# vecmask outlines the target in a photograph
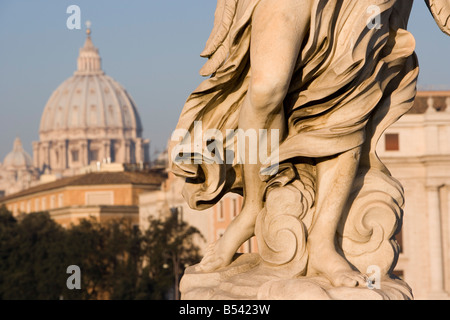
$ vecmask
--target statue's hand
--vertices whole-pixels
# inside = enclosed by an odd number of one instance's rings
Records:
[[[435,20],[442,31],[448,35],[450,35],[450,1],[448,0],[425,0]]]

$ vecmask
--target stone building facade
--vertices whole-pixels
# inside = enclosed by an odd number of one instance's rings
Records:
[[[33,212],[47,211],[53,219],[64,227],[68,227],[72,224],[77,224],[81,219],[96,218],[100,223],[112,219],[127,219],[137,226],[139,222],[139,196],[143,193],[159,190],[166,176],[158,171],[138,172],[130,172],[124,171],[116,172],[100,171],[59,179],[52,182],[44,183],[10,195],[0,199],[0,205],[4,205],[16,216]]]
[[[405,199],[404,218],[402,232],[397,237],[402,249],[396,270],[412,288],[416,299],[450,299],[450,92],[419,92],[412,110],[386,131],[378,146],[378,154],[392,174],[396,178],[402,183],[405,193]]]

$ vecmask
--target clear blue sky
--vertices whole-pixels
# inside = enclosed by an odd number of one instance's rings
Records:
[[[0,0],[0,162],[11,149],[16,135],[21,138],[27,151],[31,154],[33,141],[37,141],[41,114],[50,95],[59,85],[75,71],[78,52],[85,40],[84,21],[92,21],[93,41],[100,51],[104,71],[122,84],[133,97],[138,107],[144,127],[144,137],[152,140],[152,153],[164,148],[176,123],[185,100],[202,79],[197,73],[204,62],[199,56],[211,31],[216,0],[127,0],[70,0]],[[450,38],[441,33],[425,6],[423,0],[416,0],[409,30],[416,36],[418,55],[421,63],[420,88],[450,88]],[[66,28],[67,6],[77,4],[81,9],[82,30],[70,30]]]

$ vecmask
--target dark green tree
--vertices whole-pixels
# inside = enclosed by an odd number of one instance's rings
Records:
[[[1,235],[0,252],[2,259],[0,291],[2,299],[41,299],[46,300],[59,298],[65,284],[65,270],[61,262],[65,260],[64,242],[65,238],[64,229],[50,218],[49,214],[44,212],[34,213],[26,215],[18,222],[3,209],[1,221]]]
[[[7,210],[6,206],[0,206],[0,300],[6,299],[9,290],[7,286],[9,282],[8,278],[14,267],[11,263],[10,257],[13,253],[15,249],[15,245],[17,244],[18,233],[19,233],[17,220],[14,218],[12,213]]]
[[[185,221],[181,221],[175,213],[164,219],[149,218],[149,227],[144,234],[144,250],[147,264],[145,265],[144,272],[149,274],[150,278],[155,279],[155,294],[151,297],[154,299],[162,299],[166,297],[168,292],[173,291],[173,299],[179,299],[179,289],[178,284],[186,266],[195,264],[200,261],[200,249],[197,244],[204,239],[198,229],[188,225]]]
[[[73,265],[80,267],[81,273],[81,290],[70,290],[66,287],[63,294],[64,299],[81,299],[85,300],[94,299],[100,299],[105,290],[105,275],[107,274],[108,266],[104,258],[105,241],[103,238],[103,231],[101,225],[93,219],[82,219],[80,223],[66,230],[66,241],[65,245],[66,257],[66,266]]]
[[[86,219],[66,230],[50,218],[49,214],[44,212],[27,214],[16,218],[3,205],[0,209],[0,299],[115,299],[119,300],[132,299],[164,299],[169,297],[169,293],[175,292],[175,298],[178,298],[178,282],[186,265],[197,263],[200,259],[199,252],[195,239],[203,239],[199,231],[173,216],[166,219],[151,219],[149,228],[143,232],[126,220],[114,220],[100,223],[94,219]],[[81,289],[67,289],[66,282],[71,275],[66,272],[69,265],[77,265],[81,271]]]

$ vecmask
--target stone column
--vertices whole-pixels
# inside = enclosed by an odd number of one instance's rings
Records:
[[[70,155],[69,148],[69,142],[68,140],[64,140],[64,168],[65,170],[69,168],[69,159]]]
[[[40,143],[38,142],[34,142],[32,143],[33,147],[33,164],[35,168],[41,169],[40,164],[40,156],[41,158],[40,151]]]
[[[144,162],[143,155],[142,142],[142,138],[137,138],[135,141],[135,159],[138,164],[142,162]]]
[[[111,144],[110,140],[106,140],[104,143],[104,149],[103,154],[104,152],[103,159],[105,159],[107,162],[111,157]]]
[[[50,160],[50,144],[49,142],[45,142],[43,146],[43,152],[44,156],[43,157],[43,166],[51,166]]]
[[[81,142],[81,147],[80,158],[82,166],[85,166],[89,164],[88,146],[88,142],[86,140]]]
[[[430,298],[435,298],[441,296],[445,296],[444,281],[443,250],[442,239],[441,207],[440,204],[440,194],[439,196],[440,187],[436,186],[428,186],[427,189],[428,215],[429,236],[430,268]]]
[[[62,171],[63,170],[66,168],[65,162],[66,164],[66,155],[65,140],[64,142],[60,142],[59,149],[60,156],[59,163],[59,167]]]
[[[130,163],[130,142],[128,140],[124,140],[124,157],[123,162],[126,163]]]

